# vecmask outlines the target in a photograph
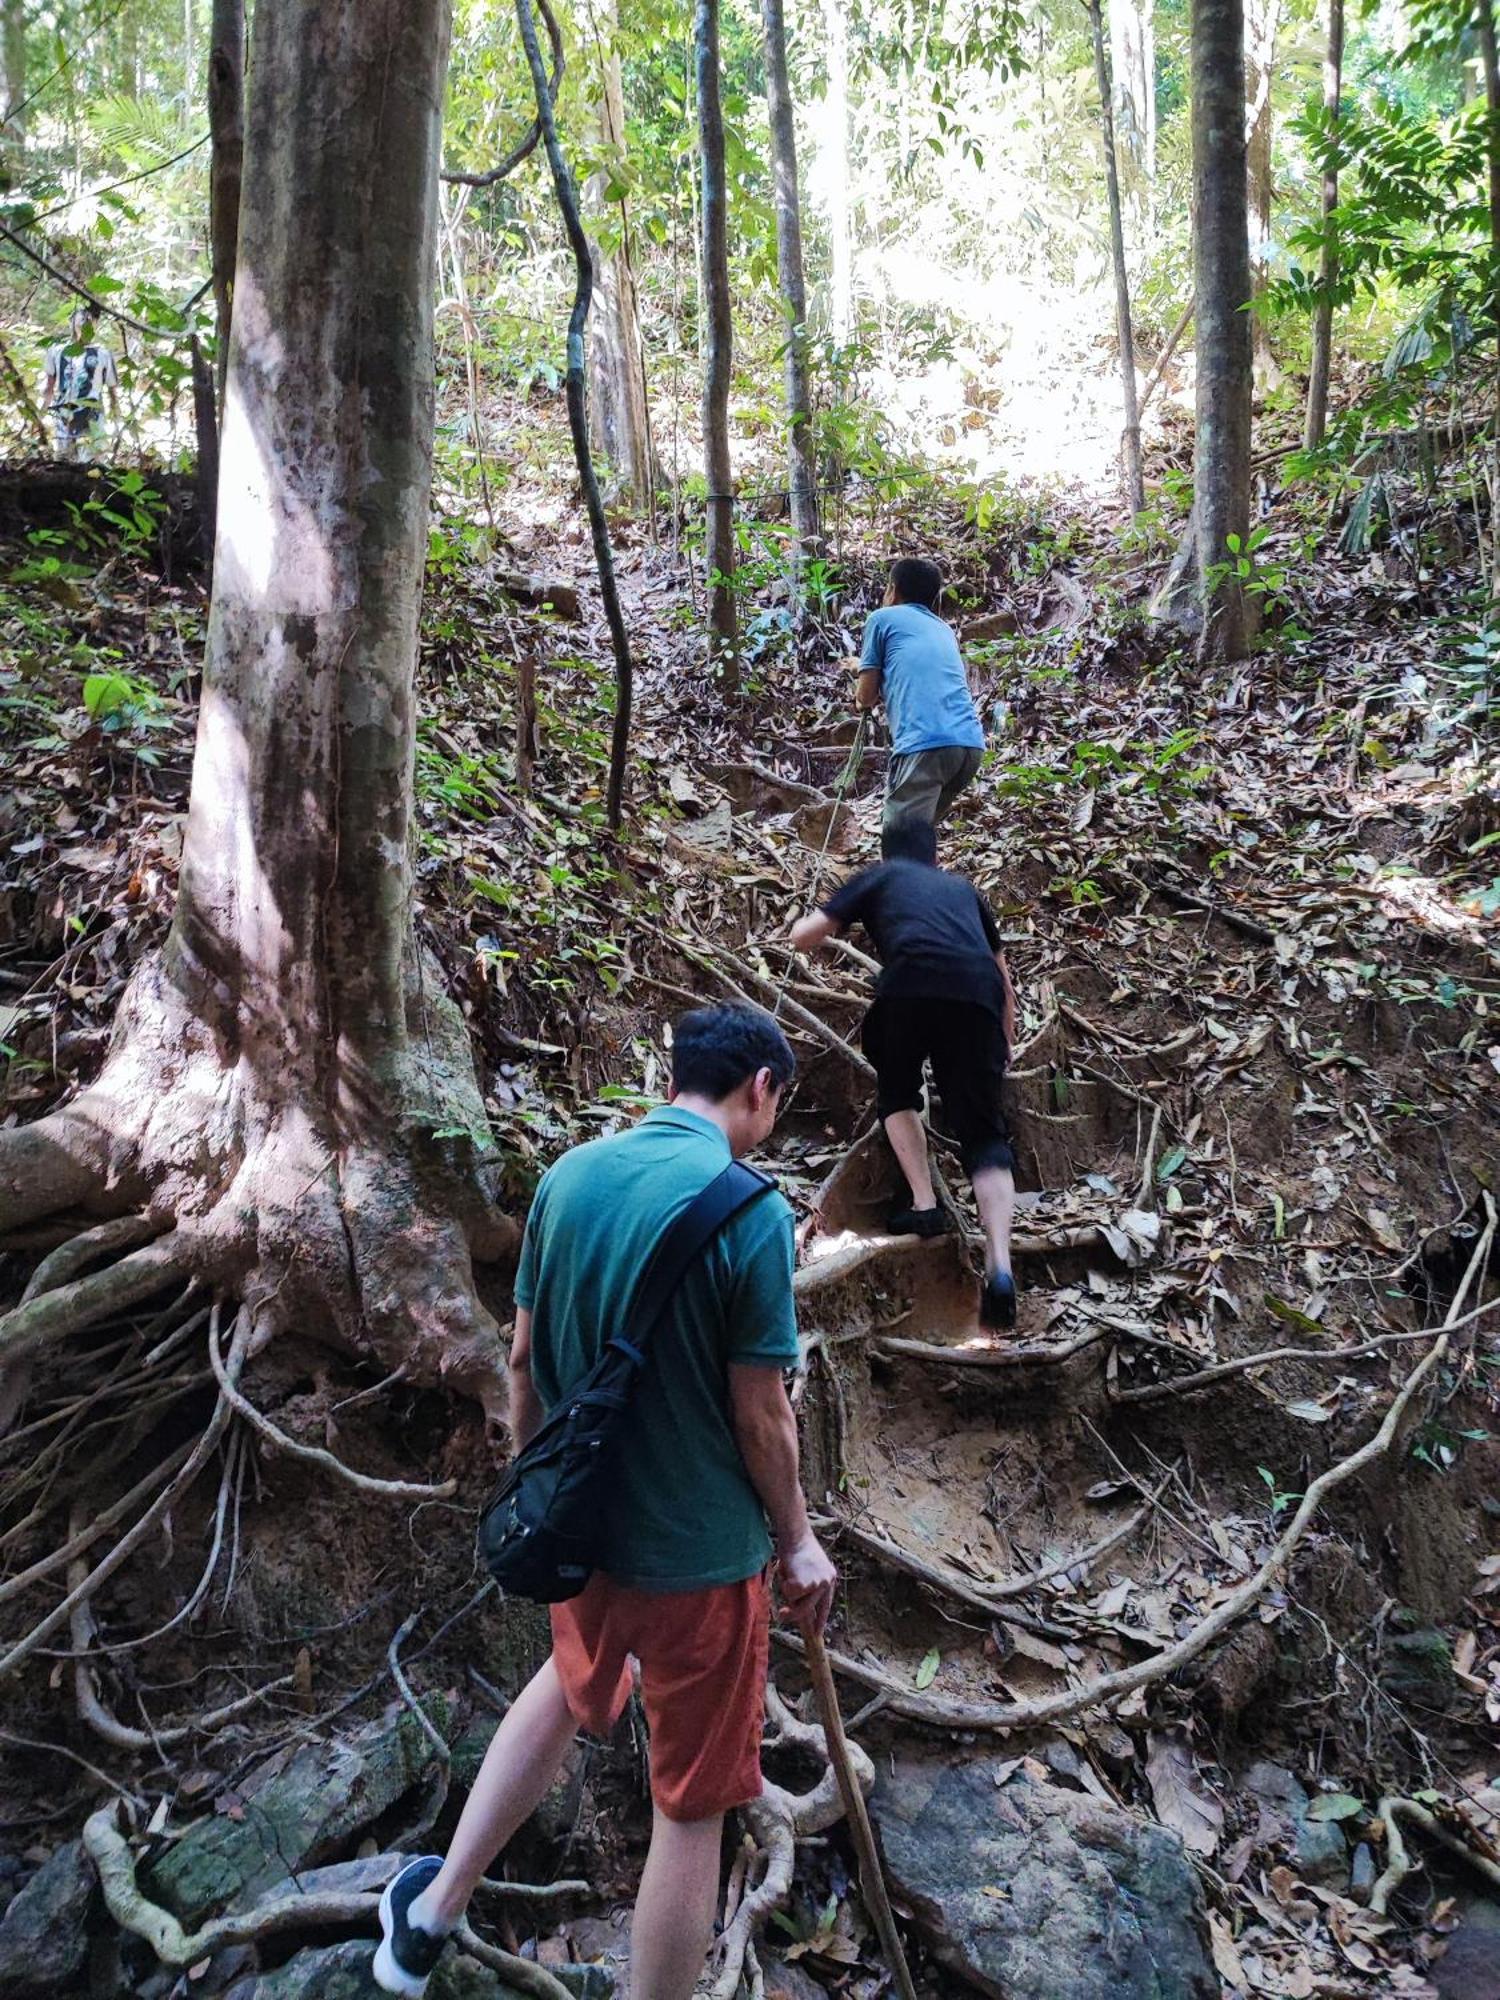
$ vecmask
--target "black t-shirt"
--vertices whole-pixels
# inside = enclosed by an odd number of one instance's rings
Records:
[[[821,907],[843,929],[860,922],[872,939],[883,967],[876,990],[880,998],[937,998],[972,1002],[1002,1013],[1004,990],[995,955],[1002,943],[991,912],[977,890],[965,878],[910,859],[894,859],[866,870],[841,886]]]

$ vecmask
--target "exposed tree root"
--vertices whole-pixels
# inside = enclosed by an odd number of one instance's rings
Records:
[[[208,1425],[176,1475],[104,1559],[69,1591],[67,1597],[0,1658],[0,1680],[17,1668],[70,1617],[76,1604],[85,1600],[121,1566],[178,1497],[190,1487],[215,1450],[233,1415],[230,1405],[221,1394]],[[240,1332],[231,1348],[225,1371],[231,1383],[237,1382],[245,1357],[245,1336]]]
[[[1373,1436],[1364,1445],[1320,1474],[1308,1487],[1292,1519],[1261,1566],[1186,1635],[1146,1662],[1095,1678],[1054,1695],[1006,1704],[960,1702],[917,1693],[888,1673],[830,1650],[829,1658],[841,1673],[887,1697],[887,1710],[928,1726],[1004,1732],[1051,1724],[1113,1702],[1168,1677],[1200,1655],[1281,1580],[1327,1495],[1389,1451],[1412,1399],[1444,1361],[1470,1289],[1486,1268],[1498,1221],[1493,1197],[1485,1196],[1487,1221],[1435,1342],[1409,1374]],[[780,1643],[801,1655],[803,1645],[796,1635],[780,1630],[775,1635]]]
[[[804,1721],[787,1705],[773,1684],[767,1683],[767,1747],[800,1750],[824,1761],[826,1769],[812,1792],[794,1795],[767,1780],[761,1798],[745,1808],[743,1816],[763,1864],[759,1879],[746,1890],[718,1943],[719,1958],[709,1991],[710,2000],[734,2000],[756,1934],[773,1913],[785,1905],[792,1887],[796,1841],[827,1830],[843,1816],[843,1805],[822,1726]],[[851,1742],[848,1747],[858,1783],[866,1794],[874,1784],[874,1769],[863,1749]],[[749,1861],[744,1872],[747,1882],[755,1864]]]
[[[881,1355],[963,1367],[988,1369],[1039,1366],[1059,1366],[1106,1339],[1112,1330],[1102,1324],[1091,1326],[1071,1340],[1048,1346],[1014,1347],[986,1339],[974,1345],[951,1345],[900,1338],[878,1338],[873,1344]]]
[[[336,1926],[374,1929],[380,1899],[376,1893],[322,1889],[271,1898],[247,1911],[220,1917],[189,1933],[170,1912],[144,1895],[137,1885],[131,1850],[119,1828],[114,1804],[97,1810],[85,1824],[82,1841],[99,1877],[107,1909],[120,1927],[146,1941],[164,1966],[185,1968],[232,1945],[252,1944],[290,1933]],[[465,1924],[454,1934],[457,1946],[503,1976],[511,1986],[540,2000],[572,2000],[568,1990],[541,1967],[484,1943]]]
[[[232,1408],[279,1451],[322,1468],[361,1492],[386,1498],[417,1501],[452,1498],[457,1484],[451,1480],[434,1485],[382,1479],[356,1471],[326,1449],[303,1444],[287,1436],[249,1402],[227,1377],[219,1350],[217,1308],[210,1320],[208,1339],[210,1361],[221,1392]],[[248,1314],[243,1307],[240,1314],[241,1328],[248,1334]]]
[[[1290,1360],[1335,1365],[1374,1354],[1394,1345],[1430,1337],[1444,1329],[1430,1327],[1407,1330],[1395,1330],[1356,1344],[1317,1349],[1290,1347],[1271,1349],[1223,1362],[1190,1374],[1139,1387],[1114,1390],[1110,1400],[1122,1404],[1145,1404],[1208,1388],[1240,1374],[1278,1362]],[[1449,1334],[1500,1308],[1500,1298],[1478,1304],[1445,1329]]]
[[[72,1236],[39,1263],[22,1295],[21,1304],[68,1284],[97,1262],[137,1248],[162,1234],[165,1226],[161,1220],[147,1215],[130,1215],[114,1219]]]
[[[905,1547],[850,1520],[839,1518],[831,1524],[833,1534],[866,1554],[983,1613],[990,1614],[1017,1597],[1024,1596],[1058,1575],[1084,1570],[1123,1544],[1150,1516],[1168,1480],[1162,1480],[1142,1506],[1100,1540],[1081,1550],[1059,1558],[1037,1571],[982,1584],[944,1565],[926,1561]],[[1153,1643],[1145,1633],[1140,1634],[1143,1643]]]
[[[0,1318],[0,1362],[9,1364],[51,1341],[72,1337],[146,1300],[177,1278],[189,1274],[193,1267],[192,1251],[184,1234],[173,1231],[105,1268],[28,1299]]]
[[[216,990],[177,938],[139,966],[120,1007],[112,1049],[99,1079],[77,1099],[33,1125],[0,1133],[0,1238],[67,1208],[109,1214],[124,1208],[174,1220],[175,1229],[103,1269],[42,1290],[0,1320],[0,1359],[27,1352],[126,1310],[179,1274],[249,1305],[257,1344],[286,1328],[312,1329],[335,1345],[475,1396],[497,1420],[503,1413],[503,1361],[495,1327],[474,1293],[471,1262],[513,1249],[518,1232],[483,1190],[472,1138],[486,1128],[464,1025],[432,968],[413,963],[406,1030],[382,1073],[363,1072],[334,1097],[316,1059],[257,1046],[267,1030]],[[89,1260],[101,1243],[92,1231],[62,1255]]]
[[[513,1988],[538,2000],[574,2000],[569,1990],[540,1964],[514,1955],[479,1938],[467,1922],[462,1922],[454,1934],[455,1940],[463,1951],[499,1975]]]
[[[1390,1901],[1404,1882],[1414,1866],[1401,1832],[1400,1821],[1405,1819],[1485,1877],[1492,1885],[1500,1886],[1500,1861],[1482,1852],[1429,1809],[1413,1799],[1387,1796],[1381,1800],[1377,1814],[1385,1829],[1387,1866],[1372,1888],[1369,1907],[1376,1914],[1385,1915]]]
[[[185,1445],[149,1472],[120,1498],[84,1527],[71,1534],[68,1542],[0,1585],[0,1605],[47,1578],[67,1568],[76,1556],[84,1552],[128,1514],[141,1499],[172,1476],[194,1450],[192,1443]]]

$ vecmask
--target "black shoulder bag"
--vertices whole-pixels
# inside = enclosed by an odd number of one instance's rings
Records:
[[[513,1462],[480,1516],[479,1549],[492,1576],[507,1594],[553,1604],[580,1594],[596,1566],[599,1523],[608,1516],[611,1457],[625,1427],[625,1416],[643,1369],[649,1340],[690,1266],[734,1215],[775,1185],[770,1178],[739,1162],[731,1162],[679,1215],[654,1250],[622,1330],[609,1339],[598,1362]]]

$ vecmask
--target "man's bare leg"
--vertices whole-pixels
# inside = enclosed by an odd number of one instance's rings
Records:
[[[885,1134],[911,1191],[912,1207],[917,1210],[931,1209],[937,1204],[930,1173],[926,1131],[920,1113],[911,1109],[888,1114],[884,1121]]]
[[[631,2000],[691,2000],[712,1940],[718,1894],[723,1815],[696,1821],[673,1821],[657,1810],[631,1931]]]
[[[461,1920],[477,1881],[549,1790],[576,1731],[555,1665],[550,1658],[511,1705],[490,1744],[438,1876],[412,1903],[411,1921],[432,1933],[446,1932]]]
[[[973,1190],[986,1241],[986,1269],[988,1273],[1009,1272],[1011,1267],[1010,1243],[1015,1191],[1013,1174],[1008,1167],[987,1167],[977,1170],[972,1179]]]

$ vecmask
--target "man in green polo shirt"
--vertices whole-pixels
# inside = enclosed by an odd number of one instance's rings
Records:
[[[782,1600],[803,1626],[821,1630],[832,1601],[836,1571],[811,1530],[798,1476],[798,1438],[783,1374],[799,1357],[792,1293],[793,1215],[774,1191],[737,1213],[688,1272],[653,1336],[649,1360],[632,1405],[599,1568],[581,1596],[552,1608],[553,1655],[512,1706],[490,1748],[447,1855],[411,1862],[384,1893],[375,1975],[382,1988],[417,2000],[478,1879],[548,1789],[577,1727],[607,1734],[627,1702],[637,1660],[651,1743],[654,1828],[632,1930],[631,1992],[643,2000],[690,2000],[712,1937],[724,1813],[761,1793],[759,1753],[768,1649],[772,1536]],[[697,1009],[676,1024],[671,1099],[627,1133],[573,1149],[545,1175],[531,1210],[516,1288],[517,1316],[510,1361],[512,1430],[518,1450],[594,1364],[619,1323],[661,1235],[728,1163],[768,1138],[795,1061],[771,1017],[747,1005]]]

